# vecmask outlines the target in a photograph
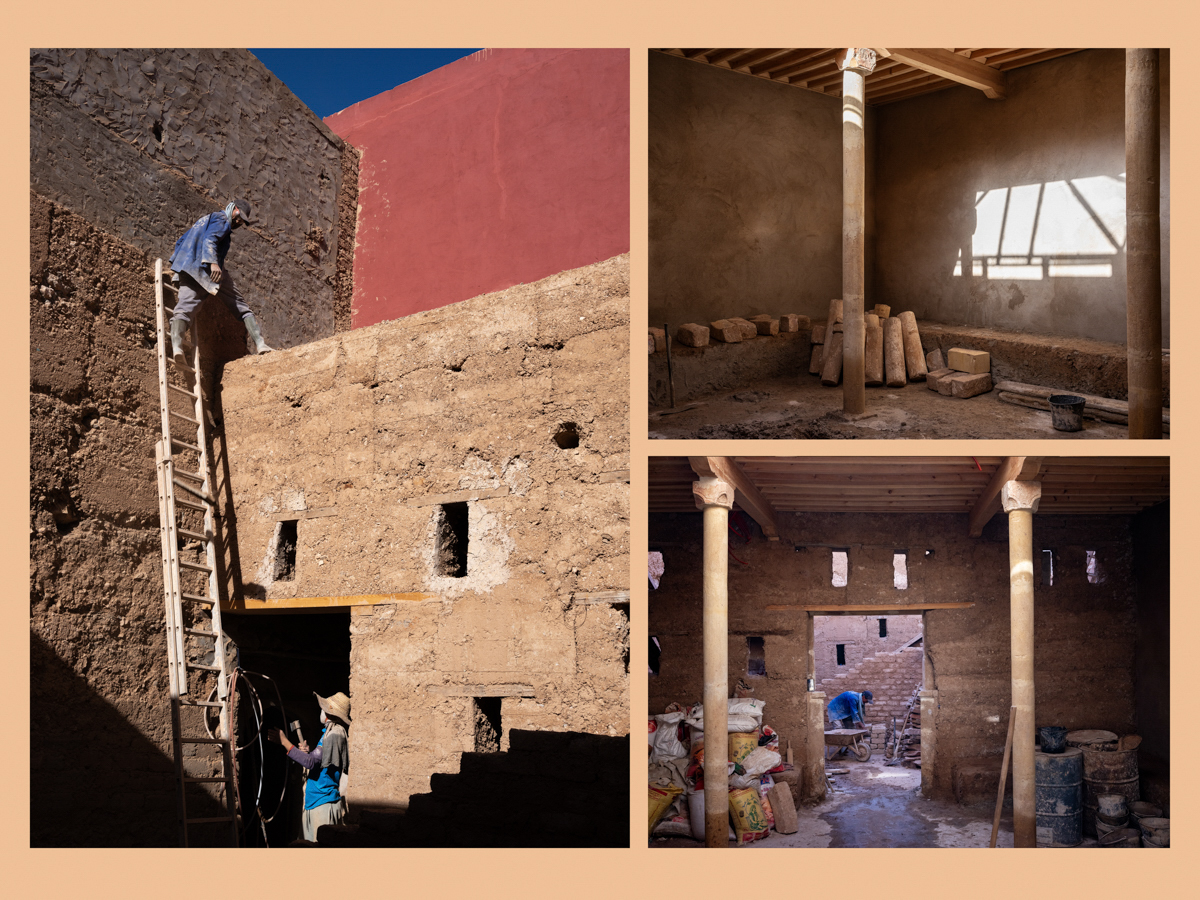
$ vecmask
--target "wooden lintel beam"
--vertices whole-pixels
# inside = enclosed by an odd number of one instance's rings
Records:
[[[440,599],[440,595],[421,592],[403,593],[266,599],[245,598],[236,605],[221,604],[222,612],[239,613],[268,613],[276,611],[295,612],[300,611],[317,612],[356,607]]]
[[[773,611],[799,611],[823,614],[844,614],[883,613],[895,615],[914,614],[937,609],[965,609],[974,607],[976,603],[969,601],[958,602],[919,603],[911,605],[861,604],[832,605],[828,604],[806,605],[767,605],[764,610]]]
[[[769,541],[779,541],[779,534],[775,511],[771,504],[734,460],[728,457],[688,457],[693,470],[699,477],[716,477],[734,486],[736,493],[736,500],[742,509],[759,524]]]
[[[944,49],[875,49],[880,56],[891,58],[923,70],[982,91],[990,99],[1003,99],[1006,94],[1006,78],[1004,73],[987,65],[961,56]]]

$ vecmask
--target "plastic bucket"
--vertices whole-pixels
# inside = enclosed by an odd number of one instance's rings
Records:
[[[1100,795],[1123,795],[1127,806],[1140,798],[1137,750],[1096,750],[1085,748],[1082,750],[1084,761],[1084,832],[1089,835],[1096,832]]]
[[[1044,726],[1039,729],[1039,733],[1041,745],[1041,752],[1051,754],[1062,753],[1066,746],[1067,729],[1059,726]]]
[[[1061,394],[1049,396],[1049,401],[1052,419],[1052,425],[1055,430],[1070,432],[1082,430],[1083,426],[1083,413],[1086,402],[1084,398],[1074,395]]]
[[[1135,829],[1129,828],[1123,828],[1111,832],[1100,837],[1098,842],[1101,847],[1141,847],[1141,840],[1139,832]]]

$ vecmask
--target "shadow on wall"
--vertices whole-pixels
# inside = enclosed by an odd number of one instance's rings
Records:
[[[71,669],[35,634],[31,634],[30,699],[30,847],[157,847],[178,845],[177,799],[173,760],[142,734],[124,715]],[[197,817],[221,815],[216,802],[209,802],[207,809],[193,804],[188,813]],[[164,739],[169,739],[170,720],[166,695],[155,706],[161,709]],[[190,836],[194,845],[209,836],[202,830],[212,826],[196,826]],[[214,842],[228,834],[212,834]]]

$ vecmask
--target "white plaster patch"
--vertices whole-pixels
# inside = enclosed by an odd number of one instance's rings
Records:
[[[265,587],[274,583],[275,566],[282,526],[282,522],[276,522],[263,559],[254,577],[254,582]]]
[[[527,473],[529,466],[522,458],[516,457],[511,459],[507,459],[502,463],[504,481],[508,486],[512,494],[518,496],[523,496],[533,484],[533,480]]]
[[[516,546],[497,513],[489,512],[483,505],[483,501],[468,501],[468,537],[467,574],[462,577],[438,575],[436,566],[439,523],[442,508],[436,506],[432,507],[426,532],[425,546],[419,556],[429,574],[426,590],[444,595],[459,595],[469,591],[481,593],[508,582],[511,573],[507,563]]]
[[[459,488],[464,489],[478,489],[495,488],[500,486],[500,480],[493,465],[480,457],[471,455],[465,459],[463,465],[464,473],[459,478]]]

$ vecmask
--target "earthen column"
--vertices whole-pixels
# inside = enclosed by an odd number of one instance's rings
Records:
[[[704,678],[703,697],[705,745],[704,763],[705,803],[705,843],[707,847],[727,847],[728,813],[727,733],[728,715],[728,517],[736,492],[731,484],[713,477],[702,477],[692,485],[697,508],[703,509],[703,567],[703,662]]]
[[[876,53],[868,48],[848,48],[838,62],[843,75],[842,119],[843,159],[843,195],[842,292],[844,325],[843,366],[843,403],[845,412],[857,414],[865,411],[864,327],[865,259],[865,149],[864,130],[865,118],[864,93],[865,75],[874,70]]]
[[[1015,720],[1012,751],[1014,847],[1036,847],[1035,780],[1034,738],[1035,731],[1034,634],[1034,602],[1032,548],[1032,519],[1041,495],[1041,483],[1009,481],[1001,489],[1002,506],[1009,520],[1011,648],[1011,689]]]
[[[1126,49],[1125,102],[1126,203],[1127,233],[1126,265],[1127,271],[1127,352],[1128,366],[1129,438],[1162,438],[1162,404],[1160,210],[1159,63],[1158,49]]]

